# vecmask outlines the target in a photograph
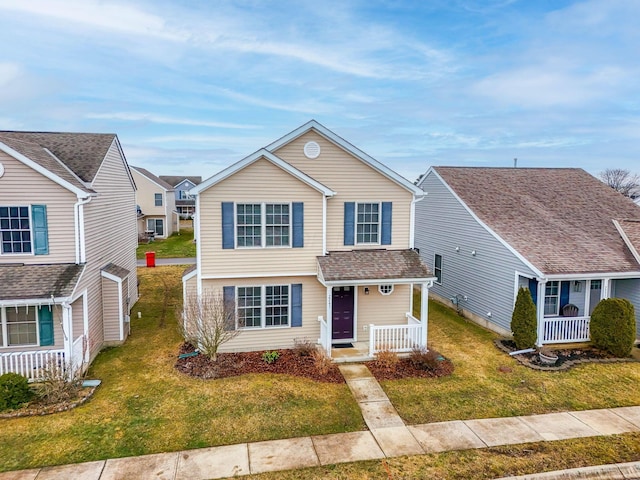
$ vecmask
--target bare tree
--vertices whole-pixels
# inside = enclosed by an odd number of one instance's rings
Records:
[[[629,170],[623,169],[607,169],[598,174],[601,180],[615,190],[624,195],[631,198],[634,198],[640,195],[640,175],[636,174],[632,174]]]
[[[206,355],[214,362],[217,358],[218,350],[220,346],[236,337],[241,332],[237,328],[236,322],[237,318],[235,302],[224,299],[222,293],[204,292],[201,296],[193,293],[186,297],[181,313],[182,319],[181,332],[185,341],[197,347],[202,354]]]

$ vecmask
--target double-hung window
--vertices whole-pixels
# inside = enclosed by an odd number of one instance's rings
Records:
[[[159,207],[163,205],[162,200],[162,194],[160,193],[155,193],[154,196],[154,205],[157,207]]]
[[[0,232],[3,254],[18,253],[32,253],[31,233],[29,211],[29,206],[0,206]]]
[[[434,259],[434,274],[436,277],[435,283],[442,285],[442,256],[439,254],[435,254]]]
[[[289,326],[290,308],[290,285],[276,285],[274,286],[264,286],[242,287],[237,287],[237,302],[239,326],[243,328],[257,328]]]
[[[356,220],[356,244],[380,244],[380,203],[357,203]]]
[[[236,204],[236,238],[238,247],[268,247],[291,246],[290,235],[291,225],[290,204],[270,203],[253,203],[249,204]]]
[[[30,307],[21,306],[19,307],[6,307],[3,312],[4,322],[0,322],[0,339],[0,346],[38,345],[37,332],[37,308],[32,306]],[[6,345],[4,340],[6,330]]]
[[[550,281],[546,283],[545,290],[544,315],[547,316],[555,316],[559,315],[559,281]]]

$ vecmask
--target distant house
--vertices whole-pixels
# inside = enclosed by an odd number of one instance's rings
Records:
[[[177,210],[181,218],[185,219],[190,218],[195,214],[195,198],[188,193],[192,188],[198,185],[202,182],[202,177],[198,176],[190,176],[186,177],[178,176],[160,176],[161,179],[173,186],[175,194],[175,201]]]
[[[447,303],[454,303],[465,315],[499,332],[510,334],[510,320],[519,287],[529,288],[537,307],[538,323],[538,344],[589,341],[590,314],[601,299],[612,297],[626,298],[635,305],[637,325],[640,332],[640,207],[581,169],[431,167],[418,184],[426,193],[425,199],[416,205],[416,226],[415,243],[424,261],[434,269],[437,279],[431,293]]]
[[[409,351],[414,347],[426,347],[427,294],[434,277],[413,248],[413,207],[423,192],[410,182],[315,121],[311,121],[206,180],[190,191],[196,198],[195,234],[197,241],[197,265],[183,276],[185,303],[190,300],[189,293],[217,292],[236,304],[238,336],[223,346],[224,350],[244,351],[292,347],[296,338],[320,343],[330,356],[334,345],[354,344],[370,356],[381,349]],[[419,286],[423,300],[419,319],[412,315],[413,285]]]
[[[138,235],[142,238],[166,238],[179,228],[173,187],[144,168],[131,166],[131,170],[137,187],[136,195],[138,210]]]
[[[11,370],[31,378],[46,362],[88,364],[103,346],[122,343],[129,333],[129,311],[137,299],[135,186],[117,136],[112,134],[0,132],[0,374]]]

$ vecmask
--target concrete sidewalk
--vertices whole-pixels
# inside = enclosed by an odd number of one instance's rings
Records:
[[[181,258],[155,258],[155,262],[156,266],[175,265],[191,265],[196,263],[196,257],[185,257]],[[137,259],[137,267],[146,267],[146,259]]]
[[[370,430],[335,434],[276,440],[116,459],[6,473],[0,475],[0,480],[63,480],[79,478],[88,480],[143,479],[189,480],[221,478],[407,455],[423,454],[534,442],[548,441],[640,431],[640,406],[514,417],[442,422],[422,425],[406,426],[369,370],[363,364],[347,364],[340,367],[349,387],[361,408],[365,422]],[[590,467],[604,469],[611,468],[618,476],[585,477],[577,476],[560,476],[565,472],[555,472],[555,476],[535,476],[513,477],[519,479],[640,478],[640,462],[622,466]]]

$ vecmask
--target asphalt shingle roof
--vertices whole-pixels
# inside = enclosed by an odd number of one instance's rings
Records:
[[[38,264],[34,265],[14,264],[0,264],[0,300],[41,299],[48,301],[53,297],[70,297],[84,269],[84,265],[70,264]]]
[[[0,142],[4,139],[13,139],[31,143],[47,149],[59,159],[84,182],[91,183],[94,179],[104,159],[116,136],[115,134],[75,133],[41,132],[28,132],[0,131]],[[14,147],[18,151],[34,161],[40,161]]]
[[[433,276],[416,251],[409,249],[405,250],[367,250],[337,251],[331,252],[327,255],[317,257],[323,279],[328,282],[337,281],[412,279],[421,279],[432,278]]]
[[[185,179],[189,180],[192,184],[197,185],[202,183],[202,176],[173,176],[161,175],[160,178],[166,182],[174,187],[181,183]]]
[[[560,274],[639,271],[640,267],[614,225],[612,219],[640,220],[640,208],[631,201],[580,168],[495,168],[473,167],[434,167],[434,169],[459,197],[481,220],[544,274]]]
[[[164,180],[145,169],[141,167],[132,166],[130,167],[134,169],[140,173],[156,183],[168,191],[174,191],[174,187],[168,183]]]
[[[102,270],[103,271],[110,274],[122,279],[126,278],[129,275],[130,271],[123,267],[118,266],[112,263],[108,263]]]
[[[628,241],[638,254],[640,254],[640,220],[619,220],[618,222],[621,228],[627,237]]]

